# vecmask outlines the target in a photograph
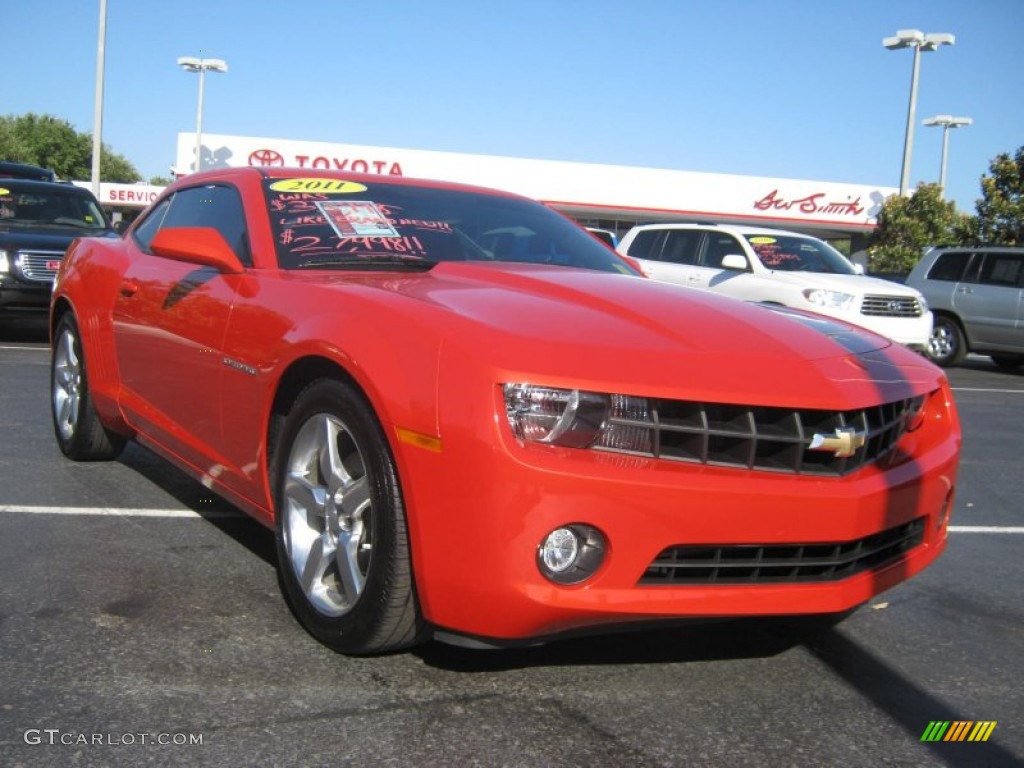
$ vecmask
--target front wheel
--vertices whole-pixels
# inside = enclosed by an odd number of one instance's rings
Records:
[[[76,461],[94,461],[115,459],[122,451],[126,442],[125,438],[106,429],[101,422],[94,408],[89,387],[84,357],[81,347],[79,330],[72,315],[68,312],[57,322],[51,360],[51,410],[56,440],[63,454]]]
[[[935,317],[932,331],[927,348],[928,357],[937,364],[943,367],[955,366],[962,362],[967,353],[967,347],[964,335],[958,323],[951,317],[941,315]]]
[[[387,652],[410,646],[418,640],[422,629],[414,588],[403,503],[395,466],[381,428],[364,396],[347,384],[326,379],[313,382],[301,392],[284,421],[274,452],[275,513],[279,580],[288,604],[303,626],[319,641],[341,652],[360,654]]]

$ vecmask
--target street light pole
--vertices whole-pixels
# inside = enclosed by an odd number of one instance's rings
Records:
[[[949,132],[951,128],[964,127],[971,125],[973,121],[970,117],[954,117],[950,115],[937,115],[923,121],[923,125],[931,127],[934,126],[943,126],[943,138],[941,160],[940,179],[939,183],[940,187],[940,199],[944,199],[944,194],[946,187],[946,176]]]
[[[185,71],[199,73],[199,85],[196,128],[195,172],[201,171],[202,156],[201,152],[202,146],[202,123],[205,73],[207,70],[215,72],[228,72],[228,67],[226,62],[220,59],[213,59],[189,57],[178,57],[177,62]]]
[[[92,190],[95,197],[100,198],[100,174],[102,143],[102,119],[105,61],[106,0],[100,0],[99,11],[99,29],[98,34],[96,76],[94,106],[94,124],[92,148],[91,179]]]
[[[912,77],[900,183],[900,196],[906,196],[908,191],[914,132],[920,60],[920,52],[937,50],[940,45],[955,45],[955,35],[947,33],[924,33],[919,30],[898,30],[895,36],[884,38],[882,42],[884,47],[891,50],[909,47],[914,48]]]

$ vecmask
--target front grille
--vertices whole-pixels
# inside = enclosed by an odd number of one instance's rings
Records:
[[[837,543],[708,546],[679,545],[667,548],[653,561],[639,581],[639,585],[720,585],[825,582],[837,581],[867,570],[883,568],[923,542],[926,518],[919,518],[911,522],[857,540]]]
[[[915,297],[872,295],[866,295],[862,301],[861,313],[870,316],[901,317],[920,317],[923,312],[920,302]]]
[[[20,265],[23,276],[27,279],[42,282],[53,282],[56,275],[57,269],[48,266],[54,263],[59,264],[65,253],[61,251],[22,251],[20,255]]]
[[[921,412],[924,396],[899,400],[863,409],[840,411],[734,405],[671,400],[626,398],[617,403],[616,396],[601,439],[594,445],[594,449],[693,463],[788,473],[838,477],[854,472],[884,457],[893,449],[911,421]],[[835,438],[838,430],[849,431],[863,441],[850,456],[836,456],[836,450],[810,449],[814,436]]]

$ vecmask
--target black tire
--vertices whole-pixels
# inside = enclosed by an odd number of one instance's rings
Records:
[[[1002,354],[993,354],[991,357],[993,361],[1001,370],[1012,371],[1017,369],[1024,365],[1024,355]]]
[[[421,639],[423,628],[415,593],[402,495],[394,462],[379,422],[362,394],[348,384],[326,378],[309,383],[296,399],[284,420],[273,450],[272,479],[274,489],[279,582],[287,603],[300,622],[317,640],[334,649],[349,654],[385,653],[411,646]]]
[[[53,338],[50,373],[50,395],[52,421],[58,446],[65,456],[76,461],[93,461],[112,460],[121,454],[127,439],[105,428],[95,410],[89,388],[85,359],[78,327],[71,313],[66,313],[59,320]]]
[[[962,330],[957,321],[951,317],[944,315],[935,315],[932,333],[928,343],[927,354],[932,361],[943,367],[950,367],[958,365],[963,361],[968,352],[966,340]]]

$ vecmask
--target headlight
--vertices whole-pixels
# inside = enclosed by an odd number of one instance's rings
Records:
[[[514,434],[521,440],[576,448],[603,447],[623,451],[650,453],[653,443],[653,424],[647,399],[624,395],[597,393],[571,389],[554,388],[528,384],[505,384],[503,389],[508,422]]]
[[[803,296],[812,304],[816,306],[828,309],[846,311],[852,309],[856,297],[854,295],[842,292],[823,289],[807,289],[803,291]]]
[[[10,270],[10,263],[8,257],[7,251],[3,250],[0,250],[0,273],[8,273]]]

